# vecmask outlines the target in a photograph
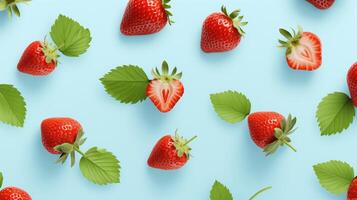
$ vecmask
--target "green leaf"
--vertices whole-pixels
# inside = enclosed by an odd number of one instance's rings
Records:
[[[338,194],[347,192],[348,188],[354,177],[354,171],[352,167],[348,164],[344,162],[333,160],[328,162],[318,164],[313,166],[315,173],[318,178],[321,185],[323,187],[328,191],[335,194]]]
[[[96,184],[103,185],[111,183],[119,183],[119,168],[120,170],[119,162],[115,156],[110,152],[109,152],[104,149],[98,149],[97,147],[93,147],[87,151],[80,161],[80,169],[83,175],[90,181]]]
[[[50,36],[51,34],[52,39],[62,53],[67,56],[76,57],[86,52],[90,45],[91,38],[89,29],[87,29],[82,26],[77,22],[70,18],[60,14],[51,29]]]
[[[106,92],[119,101],[123,103],[135,103],[143,101],[147,98],[146,94],[146,90],[149,80],[147,76],[143,70],[137,66],[129,65],[124,65],[111,70],[110,72],[105,75],[100,79],[106,90]]]
[[[316,115],[319,124],[321,135],[330,135],[342,132],[345,128],[346,130],[352,122],[355,115],[355,110],[352,101],[346,94],[340,92],[336,92],[330,94],[323,98],[321,102],[319,103]]]
[[[0,0],[0,11],[4,11],[7,7],[7,2],[4,0]]]
[[[211,99],[211,101],[216,112],[221,118],[230,123],[234,123],[239,122],[246,118],[246,116],[250,113],[251,105],[251,104],[249,100],[246,96],[241,93],[234,91],[229,91],[231,90],[220,93],[210,95]]]
[[[22,97],[20,92],[13,86],[12,85],[0,84],[0,121],[17,127],[23,127],[26,113],[26,104],[23,97]]]
[[[0,172],[0,189],[2,187],[3,183],[3,174],[4,173]]]
[[[230,192],[228,188],[216,180],[213,185],[210,194],[210,200],[233,200],[232,194]]]

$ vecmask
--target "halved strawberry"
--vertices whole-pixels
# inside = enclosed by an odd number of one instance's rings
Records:
[[[286,48],[286,59],[288,64],[292,69],[299,70],[306,70],[310,71],[318,69],[322,63],[322,51],[321,44],[320,40],[318,36],[310,32],[304,32],[300,26],[297,33],[294,29],[292,34],[283,28],[279,30],[282,35],[288,40],[286,41],[279,40],[280,47]]]
[[[176,66],[170,74],[169,71],[169,66],[165,60],[162,64],[162,75],[157,68],[153,69],[152,72],[154,79],[150,81],[147,87],[146,92],[147,97],[149,97],[156,107],[162,112],[168,112],[172,109],[182,96],[184,92],[184,87],[180,80],[182,76],[182,72],[178,73]]]

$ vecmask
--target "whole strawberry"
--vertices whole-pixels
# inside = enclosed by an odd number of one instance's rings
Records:
[[[87,139],[82,137],[84,135],[82,127],[79,122],[71,118],[50,118],[46,119],[41,123],[42,141],[43,145],[50,154],[61,154],[57,162],[63,164],[70,155],[71,163],[73,167],[75,163],[76,153],[81,154],[80,164],[80,169],[84,177],[93,183],[102,185],[110,183],[119,183],[119,162],[115,156],[110,152],[109,152],[104,149],[100,149],[97,147],[92,147],[85,153],[81,151],[80,147]]]
[[[23,54],[17,66],[18,70],[24,73],[30,74],[36,76],[42,76],[50,74],[55,68],[57,64],[57,60],[58,56],[55,48],[51,47],[46,41],[42,42],[38,41],[35,41],[30,44],[26,49]]]
[[[211,101],[215,111],[222,119],[232,124],[243,121],[248,116],[248,124],[251,138],[258,147],[263,148],[267,156],[273,153],[281,146],[286,145],[296,152],[296,149],[290,145],[291,141],[289,137],[295,130],[294,127],[296,123],[296,118],[290,115],[286,118],[277,112],[257,112],[251,113],[251,104],[248,98],[243,94],[236,91],[229,90],[227,91],[210,95]]]
[[[295,148],[290,145],[291,139],[290,141],[289,135],[295,131],[293,129],[296,123],[296,119],[289,115],[287,119],[283,118],[285,117],[280,114],[275,112],[256,112],[249,115],[248,120],[248,124],[250,132],[251,137],[255,144],[261,148],[263,148],[265,153],[269,155],[273,153],[277,150],[279,146],[285,145],[289,146],[292,150],[296,151]]]
[[[195,136],[189,140],[187,140],[180,136],[176,132],[175,136],[167,135],[161,138],[156,144],[151,153],[147,162],[150,167],[165,170],[173,170],[178,169],[182,167],[186,164],[190,157],[191,148],[187,145],[198,136]]]
[[[350,67],[350,68],[347,75],[347,82],[351,97],[353,103],[357,108],[357,62]]]
[[[306,0],[309,2],[317,8],[320,9],[327,9],[329,8],[334,4],[335,0]]]
[[[152,72],[154,79],[150,81],[148,85],[146,90],[146,94],[158,109],[159,111],[164,112],[168,112],[173,109],[173,108],[180,99],[184,92],[184,86],[180,80],[182,76],[182,72],[178,73],[177,72],[176,66],[170,74],[169,71],[169,66],[165,60],[162,64],[162,75],[158,69],[152,70]]]
[[[53,41],[54,45],[49,44],[46,39],[43,41],[35,41],[29,44],[23,53],[18,63],[17,68],[20,72],[31,75],[36,76],[45,76],[53,72],[56,67],[58,63],[57,59],[59,56],[58,51],[64,55],[72,57],[76,57],[84,53],[89,48],[89,44],[91,40],[90,31],[82,26],[77,22],[70,18],[60,14],[51,28],[50,36]]]
[[[32,200],[31,196],[25,191],[19,188],[15,187],[7,187],[0,190],[0,200]],[[0,174],[0,187],[2,187],[3,180],[3,176],[1,172]]]
[[[203,24],[201,38],[201,49],[205,52],[222,52],[229,51],[237,47],[240,42],[241,38],[245,33],[242,28],[242,26],[246,26],[247,22],[242,22],[243,16],[239,16],[240,10],[236,10],[229,14],[228,13],[225,6],[221,6],[221,13],[214,13],[208,16],[205,20]]]
[[[355,177],[352,181],[347,192],[347,200],[357,200],[357,178]]]
[[[320,40],[318,36],[310,32],[304,32],[300,26],[298,31],[293,30],[293,34],[284,29],[279,30],[282,35],[288,40],[286,41],[279,40],[280,46],[278,47],[286,48],[286,59],[288,64],[290,68],[297,70],[306,70],[310,71],[318,69],[322,63],[322,47]]]
[[[125,35],[143,35],[152,34],[158,32],[164,28],[168,21],[170,25],[174,22],[170,18],[172,15],[168,9],[172,7],[169,4],[170,0],[129,0],[122,20],[120,30]]]

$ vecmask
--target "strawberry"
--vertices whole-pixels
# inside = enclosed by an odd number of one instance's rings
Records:
[[[7,187],[0,190],[0,200],[32,200],[31,196],[25,191],[19,188],[15,187]],[[1,172],[0,174],[0,187],[2,186],[3,178],[3,176]]]
[[[168,9],[172,7],[169,4],[170,0],[129,0],[122,20],[120,30],[125,35],[143,35],[152,34],[158,32],[164,28],[168,21],[170,25],[174,22],[169,17],[173,15]]]
[[[7,11],[10,18],[14,12],[16,16],[20,17],[20,11],[17,5],[17,4],[22,3],[26,3],[32,1],[30,0],[0,0],[0,11],[8,10]]]
[[[329,8],[334,4],[335,0],[306,0],[309,2],[317,8],[320,9],[327,9]]]
[[[79,134],[78,133],[82,132],[82,128],[79,122],[73,119],[69,118],[51,118],[43,120],[41,126],[42,138],[42,142],[47,151],[51,153],[52,154],[59,154],[64,153],[55,149],[56,146],[60,145],[65,143],[74,144]]]
[[[294,132],[293,128],[296,123],[296,118],[294,118],[290,114],[286,120],[281,114],[274,112],[256,112],[248,115],[248,124],[250,132],[251,137],[255,144],[261,148],[263,148],[267,156],[273,153],[277,150],[279,146],[284,145],[289,146],[292,150],[296,151],[295,148],[290,145],[291,140],[288,136]]]
[[[191,148],[187,145],[192,141],[198,136],[195,136],[189,140],[187,140],[180,136],[176,132],[175,136],[167,135],[163,137],[158,141],[153,149],[147,162],[150,167],[165,170],[171,170],[178,169],[184,166],[187,162],[189,160]]]
[[[357,200],[357,178],[354,178],[351,183],[348,190],[347,195],[347,200]]]
[[[202,32],[201,37],[201,49],[205,52],[222,52],[229,51],[237,47],[240,42],[241,38],[245,33],[241,27],[246,25],[248,22],[242,22],[243,16],[239,16],[240,10],[235,10],[229,15],[225,6],[221,6],[221,13],[214,13],[208,16],[205,20],[203,24]]]
[[[357,62],[350,67],[350,68],[347,75],[347,81],[349,89],[353,104],[357,107]]]
[[[162,73],[161,75],[158,69],[152,70],[152,72],[154,79],[150,81],[146,89],[146,94],[151,100],[158,109],[162,112],[168,112],[172,109],[182,96],[184,92],[184,87],[180,80],[182,76],[182,72],[178,73],[176,66],[169,75],[169,66],[165,60],[162,64]]]
[[[25,50],[17,66],[18,70],[24,73],[25,73],[36,76],[42,76],[47,75],[52,72],[55,68],[57,64],[57,60],[58,56],[56,52],[56,49],[51,47],[45,40],[45,42],[35,41],[30,44]]]
[[[310,32],[304,32],[300,26],[297,34],[295,30],[293,30],[293,34],[284,29],[279,30],[282,35],[288,40],[286,41],[279,40],[280,46],[278,47],[286,48],[286,59],[288,64],[292,69],[299,70],[306,70],[310,71],[318,69],[322,63],[322,51],[321,44],[320,40],[318,36]]]

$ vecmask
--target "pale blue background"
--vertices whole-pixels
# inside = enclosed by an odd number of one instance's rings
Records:
[[[119,25],[127,2],[123,0],[93,1],[75,0],[36,0],[25,6],[21,6],[22,17],[9,20],[4,12],[0,14],[1,29],[0,34],[0,82],[17,85],[26,99],[28,111],[24,129],[0,124],[0,169],[5,173],[5,185],[16,185],[30,192],[34,200],[61,200],[65,199],[108,200],[126,199],[141,200],[204,200],[209,198],[209,191],[216,178],[228,186],[236,199],[246,199],[260,187],[271,185],[275,188],[258,198],[264,200],[299,199],[345,199],[344,195],[340,196],[331,195],[320,187],[312,170],[312,164],[333,159],[344,160],[356,167],[357,123],[352,124],[350,128],[341,135],[321,138],[315,118],[315,109],[321,98],[331,91],[347,91],[345,76],[350,65],[357,60],[357,0],[337,1],[331,10],[319,11],[303,0],[205,0],[185,1],[177,0],[172,2],[175,24],[154,35],[139,37],[124,37],[119,32]],[[84,127],[88,139],[83,149],[96,145],[112,150],[122,162],[121,183],[104,187],[95,185],[83,178],[77,164],[72,170],[67,162],[65,166],[55,165],[56,156],[46,153],[40,141],[40,123],[45,118],[55,116],[70,116],[79,120]],[[163,59],[167,59],[169,64],[178,66],[184,73],[182,80],[185,86],[185,94],[172,112],[165,114],[159,113],[149,101],[135,105],[121,104],[106,94],[98,79],[112,68],[124,64],[137,64],[149,72],[152,67],[160,65]],[[249,138],[246,121],[232,126],[217,117],[209,101],[209,94],[229,89],[240,90],[250,98],[253,111],[273,110],[286,114],[290,112],[297,116],[299,129],[293,137],[293,142],[299,153],[293,153],[285,147],[267,159]],[[70,16],[91,30],[93,40],[87,53],[78,58],[60,57],[60,64],[54,73],[47,77],[38,78],[19,73],[16,68],[17,62],[26,46],[32,41],[43,39],[59,13]],[[201,52],[199,45],[202,22],[207,15],[220,9],[221,4],[227,5],[228,9],[241,8],[249,24],[245,29],[247,33],[238,48],[232,52],[219,54],[205,54]],[[301,72],[289,70],[284,59],[284,51],[277,48],[278,27],[294,27],[298,25],[319,35],[323,43],[323,66],[315,72]],[[145,162],[155,142],[166,133],[172,133],[177,127],[186,138],[196,134],[200,137],[192,143],[193,157],[182,170],[168,172],[149,169]]]

